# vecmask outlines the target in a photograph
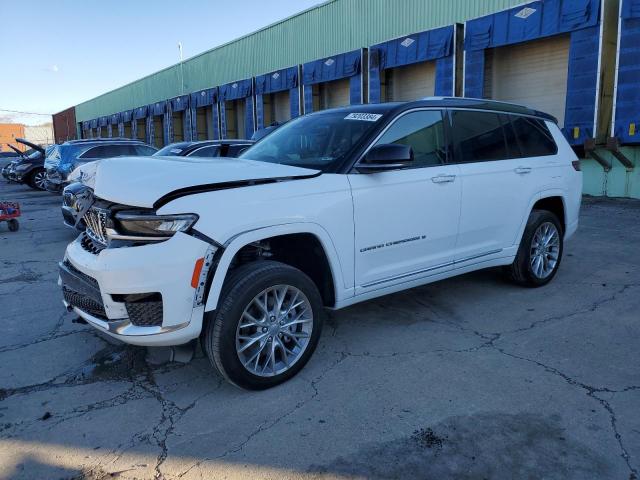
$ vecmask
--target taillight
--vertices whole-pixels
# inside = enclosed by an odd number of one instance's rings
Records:
[[[573,162],[572,160],[572,165],[575,171],[581,171],[581,167],[580,162],[579,160],[574,160]]]

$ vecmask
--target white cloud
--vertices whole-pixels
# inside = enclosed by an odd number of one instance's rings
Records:
[[[58,65],[56,64],[52,64],[45,69],[48,71],[54,73],[58,73],[59,71],[60,70]]]

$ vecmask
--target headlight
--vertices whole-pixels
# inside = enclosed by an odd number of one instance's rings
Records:
[[[178,232],[182,232],[186,231],[194,225],[198,219],[198,215],[192,214],[166,215],[142,214],[118,213],[115,215],[116,223],[116,230],[119,236],[152,237],[169,237]]]

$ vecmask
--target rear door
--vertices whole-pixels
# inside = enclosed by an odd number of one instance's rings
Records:
[[[514,245],[522,223],[527,218],[529,205],[537,190],[529,159],[522,158],[512,125],[508,116],[499,113],[473,110],[451,110],[456,160],[460,166],[462,197],[460,217],[460,226],[456,248],[456,262],[476,262],[502,255],[502,251]]]
[[[352,188],[355,228],[355,256],[356,294],[379,289],[419,279],[452,268],[458,225],[461,191],[461,183],[458,175],[459,165],[445,164],[450,151],[445,115],[439,110],[420,109],[401,114],[373,145],[395,143],[411,146],[415,155],[413,165],[402,169],[373,173],[353,173],[348,176]]]

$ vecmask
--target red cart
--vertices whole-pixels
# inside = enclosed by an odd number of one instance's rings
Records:
[[[0,223],[6,221],[8,225],[9,230],[13,232],[17,231],[19,228],[19,223],[17,219],[21,214],[20,205],[16,202],[4,202],[0,201]]]

